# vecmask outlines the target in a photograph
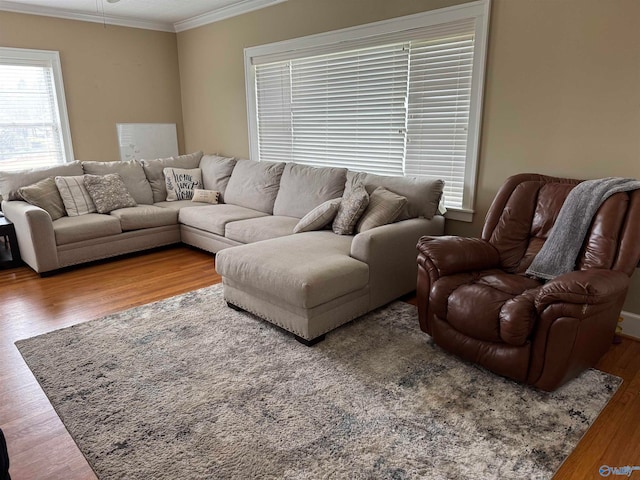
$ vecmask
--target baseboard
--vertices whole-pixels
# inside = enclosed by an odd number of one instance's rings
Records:
[[[621,324],[622,328],[622,334],[626,336],[632,337],[640,340],[640,315],[622,310],[621,315],[624,319]]]

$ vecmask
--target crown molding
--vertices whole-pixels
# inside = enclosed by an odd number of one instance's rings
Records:
[[[0,10],[18,13],[29,14],[89,22],[144,29],[171,32],[175,32],[172,24],[135,19],[129,19],[99,14],[82,13],[61,9],[50,8],[0,0]]]
[[[171,32],[180,32],[202,26],[236,16],[287,1],[288,0],[243,0],[237,3],[217,8],[209,12],[180,21],[173,24],[136,19],[131,19],[100,14],[84,13],[20,3],[10,1],[0,0],[0,10],[18,13],[46,16],[74,20],[144,29]]]
[[[218,8],[209,12],[189,18],[185,20],[174,23],[174,31],[180,32],[195,28],[209,24],[246,13],[263,8],[285,2],[286,0],[243,0],[243,1],[230,5]]]

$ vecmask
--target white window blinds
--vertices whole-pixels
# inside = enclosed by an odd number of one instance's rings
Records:
[[[380,174],[423,176],[445,180],[445,206],[471,213],[475,178],[484,56],[486,48],[486,2],[474,2],[465,13],[466,5],[432,15],[428,13],[407,17],[407,30],[397,29],[404,19],[394,20],[385,34],[371,35],[373,29],[385,29],[387,22],[361,27],[367,32],[337,31],[325,35],[331,39],[324,42],[316,36],[247,49],[248,95],[252,150],[259,160],[288,161],[320,166],[336,166]]]
[[[406,91],[408,70],[407,51],[401,44],[300,59],[282,63],[262,66],[257,70],[257,101],[260,154],[260,160],[289,161],[312,165],[349,167],[353,169],[385,174],[402,175],[403,170]]]
[[[0,170],[13,170],[58,164],[67,161],[67,153],[61,121],[53,62],[55,60],[48,51],[40,56],[32,51],[25,49],[23,58],[19,49],[0,49]]]
[[[408,90],[407,143],[405,165],[405,174],[439,178],[445,181],[445,205],[450,208],[462,208],[467,160],[467,149],[474,53],[474,43],[473,24],[460,24],[439,38],[425,41],[412,41],[410,48],[410,73]]]

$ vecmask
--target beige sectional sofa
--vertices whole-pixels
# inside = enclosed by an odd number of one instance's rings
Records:
[[[444,218],[436,213],[443,185],[438,181],[357,173],[338,168],[317,168],[290,163],[254,162],[198,153],[173,158],[136,162],[75,162],[39,171],[0,173],[0,193],[3,197],[2,208],[7,218],[15,224],[19,245],[24,261],[38,273],[47,273],[72,265],[155,247],[182,242],[216,254],[216,268],[223,278],[225,298],[229,304],[253,313],[295,334],[298,339],[309,345],[320,339],[330,330],[415,289],[416,273],[415,246],[420,236],[443,234]],[[47,211],[21,200],[17,194],[19,188],[51,176],[78,176],[86,173],[98,175],[118,173],[138,206],[117,209],[107,214],[91,213],[74,217],[66,216],[53,220]],[[357,184],[364,185],[369,195],[380,185],[408,199],[397,221],[351,235],[338,235],[327,229],[293,234],[301,218],[328,200],[339,198]],[[203,188],[220,192],[220,204],[197,203],[187,200],[167,201],[163,172],[166,167],[201,169]]]

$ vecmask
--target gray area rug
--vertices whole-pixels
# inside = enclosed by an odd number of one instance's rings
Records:
[[[416,309],[406,303],[395,302],[327,335],[326,340],[309,349],[282,331],[250,315],[227,309],[218,285],[19,342],[17,346],[74,439],[100,479],[378,479],[551,478],[618,387],[622,380],[592,369],[551,395],[503,379],[442,352],[419,330]]]

